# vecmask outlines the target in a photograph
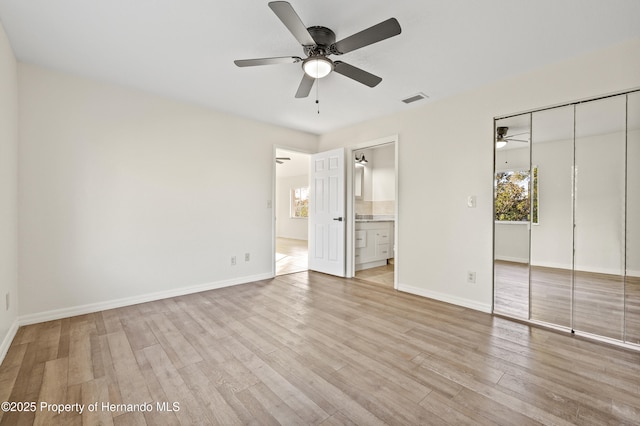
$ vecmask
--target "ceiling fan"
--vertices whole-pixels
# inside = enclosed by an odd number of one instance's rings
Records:
[[[331,29],[321,26],[306,27],[290,4],[285,1],[274,1],[267,4],[302,46],[306,59],[296,56],[275,57],[254,59],[237,60],[233,62],[239,67],[255,66],[288,63],[302,63],[304,74],[295,96],[297,98],[304,98],[308,96],[316,79],[325,77],[333,71],[373,88],[383,80],[379,77],[342,61],[333,61],[327,57],[333,55],[341,55],[400,34],[401,30],[399,23],[395,18],[391,18],[336,42],[336,35]]]
[[[513,142],[528,143],[528,140],[520,139],[516,139],[513,137],[524,135],[528,135],[528,132],[525,132],[512,135],[507,135],[509,127],[501,126],[496,128],[497,135],[496,138],[496,148],[498,149],[502,148],[508,144],[506,143]]]
[[[292,159],[289,157],[276,157],[275,160],[277,164],[282,164],[285,162],[283,161],[288,161]]]

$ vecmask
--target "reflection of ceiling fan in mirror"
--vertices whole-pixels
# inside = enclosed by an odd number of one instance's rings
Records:
[[[288,161],[292,159],[289,157],[276,157],[275,160],[277,164],[282,164],[285,162],[283,161]]]
[[[496,148],[499,149],[504,147],[510,142],[527,143],[530,141],[523,139],[515,139],[515,137],[524,135],[528,135],[528,132],[525,132],[511,135],[507,135],[509,127],[501,126],[496,128],[497,135],[496,138]]]

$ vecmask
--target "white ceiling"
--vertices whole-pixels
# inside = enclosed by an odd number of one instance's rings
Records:
[[[232,60],[278,56],[304,56],[300,46],[263,0],[210,1],[196,0],[0,0],[0,19],[19,60],[78,75],[116,83],[295,129],[321,134],[351,124],[410,108],[632,38],[640,37],[640,0],[394,0],[325,0],[321,1],[289,0],[306,26],[322,25],[333,29],[338,40],[391,17],[398,18],[403,32],[398,36],[344,55],[339,59],[384,78],[379,86],[371,89],[334,72],[319,83],[320,115],[315,104],[316,86],[306,100],[293,98],[303,73],[298,63],[238,69]],[[400,100],[418,92],[429,94],[428,100],[405,106]]]

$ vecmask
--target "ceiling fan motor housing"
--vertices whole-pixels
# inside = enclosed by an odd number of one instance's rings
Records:
[[[313,46],[303,46],[304,52],[307,56],[320,55],[325,56],[331,54],[330,47],[335,42],[336,38],[335,33],[329,28],[321,26],[314,26],[306,28],[316,44]]]

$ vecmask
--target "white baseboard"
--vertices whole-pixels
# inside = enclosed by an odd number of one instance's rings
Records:
[[[58,309],[42,312],[19,316],[16,323],[20,326],[55,320],[80,315],[153,301],[174,297],[211,290],[273,278],[273,274],[269,273],[242,277],[226,280],[157,292],[89,304]]]
[[[2,364],[10,346],[17,332],[19,327],[19,322],[17,318],[12,324],[0,345],[0,364]]]
[[[491,313],[491,305],[480,303],[474,300],[458,297],[443,293],[433,291],[421,288],[419,288],[403,284],[398,284],[398,290],[408,293],[421,296],[440,301],[487,313]]]
[[[509,262],[522,263],[529,263],[529,259],[525,258],[512,257],[506,256],[497,255],[495,258],[496,260]]]
[[[355,269],[356,271],[365,270],[371,268],[383,266],[387,265],[387,259],[383,260],[381,260],[364,263],[357,264],[355,265]]]

